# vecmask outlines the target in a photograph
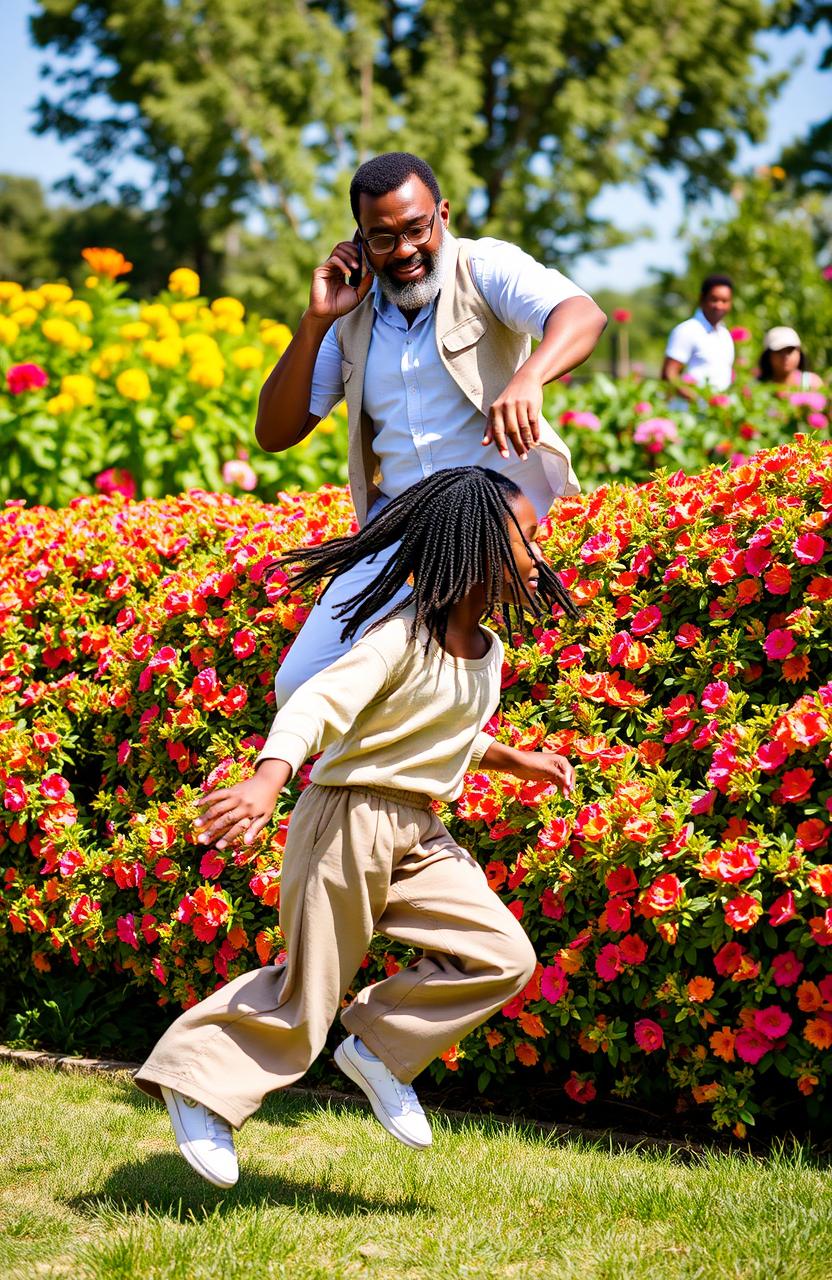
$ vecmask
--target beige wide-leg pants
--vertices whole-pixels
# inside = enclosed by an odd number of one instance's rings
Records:
[[[518,993],[530,979],[537,961],[522,927],[489,887],[480,865],[457,844],[421,796],[379,789],[311,786],[304,791],[293,814],[284,855],[279,920],[286,939],[287,961],[243,974],[180,1016],[162,1037],[134,1079],[140,1088],[159,1099],[162,1084],[197,1099],[238,1128],[260,1107],[265,1094],[298,1080],[322,1050],[326,1037],[375,931],[424,951],[417,963],[363,989],[341,1015],[346,1030],[359,1036],[402,1082],[410,1082],[429,1062],[456,1043]]]

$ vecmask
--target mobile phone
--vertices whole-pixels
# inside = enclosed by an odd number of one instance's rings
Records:
[[[353,236],[353,243],[357,245],[358,257],[358,264],[356,269],[350,273],[348,280],[349,286],[357,289],[361,282],[363,275],[363,255],[362,244],[359,233],[357,230]]]

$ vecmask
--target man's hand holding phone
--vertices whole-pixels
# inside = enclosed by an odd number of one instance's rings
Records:
[[[352,311],[364,299],[372,284],[373,276],[366,265],[359,236],[357,231],[352,241],[339,242],[335,247],[327,260],[313,272],[309,310],[315,317],[331,321]]]

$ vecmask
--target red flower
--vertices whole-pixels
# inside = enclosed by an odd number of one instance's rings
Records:
[[[4,807],[8,810],[14,812],[22,810],[26,805],[28,797],[25,785],[21,779],[16,778],[12,778],[7,781],[4,794],[3,801]]]
[[[683,890],[682,885],[678,878],[672,873],[667,873],[656,878],[640,896],[638,906],[638,913],[647,918],[652,918],[666,913],[672,910],[681,898]]]
[[[69,791],[69,783],[62,775],[52,773],[45,776],[42,781],[39,789],[42,795],[51,800],[59,801],[63,799]]]
[[[13,395],[19,395],[27,391],[44,387],[48,382],[48,375],[41,367],[33,363],[26,363],[12,366],[6,371],[6,381],[9,392]]]
[[[769,915],[771,924],[776,926],[786,923],[791,920],[799,918],[795,906],[794,894],[790,889],[776,899],[769,907]]]
[[[819,535],[809,532],[805,532],[798,537],[793,544],[795,558],[802,564],[806,565],[816,563],[822,559],[826,550],[825,542]]]
[[[610,894],[617,896],[628,896],[636,892],[638,887],[638,881],[632,869],[627,866],[619,866],[608,872],[605,878],[605,884]]]
[[[637,636],[642,636],[650,633],[660,626],[663,620],[662,611],[655,605],[650,605],[638,611],[634,616],[630,625],[631,633]]]
[[[664,1033],[662,1027],[652,1019],[638,1019],[634,1025],[634,1035],[636,1042],[643,1051],[647,1053],[653,1052],[663,1047],[664,1043]]]
[[[753,896],[745,894],[730,900],[723,905],[725,920],[729,927],[736,931],[747,931],[753,928],[762,913],[762,908],[759,902]]]
[[[575,1102],[583,1104],[594,1100],[596,1096],[596,1089],[592,1079],[580,1076],[573,1070],[564,1085],[564,1090],[568,1097]]]
[[[786,801],[797,802],[806,799],[811,791],[815,778],[811,770],[803,768],[796,768],[783,774],[779,789],[779,795]]]

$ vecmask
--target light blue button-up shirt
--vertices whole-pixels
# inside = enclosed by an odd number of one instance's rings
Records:
[[[390,499],[437,470],[470,465],[488,466],[510,477],[526,493],[541,519],[552,505],[560,472],[544,466],[540,451],[532,450],[524,463],[511,449],[510,459],[502,459],[494,445],[482,447],[485,420],[444,367],[437,349],[434,320],[435,302],[420,309],[410,327],[400,309],[384,297],[376,280],[371,289],[375,314],[364,379],[363,406],[375,428],[373,448],[379,464],[381,493]],[[518,247],[488,237],[475,241],[470,252],[471,272],[475,285],[498,319],[515,331],[540,339],[551,309],[566,299],[588,295],[559,272],[541,265]],[[324,418],[344,396],[340,349],[332,325],[321,345],[313,373],[309,412]],[[456,254],[449,253],[451,272]],[[446,232],[450,250],[455,240]]]

